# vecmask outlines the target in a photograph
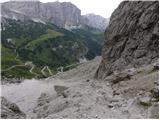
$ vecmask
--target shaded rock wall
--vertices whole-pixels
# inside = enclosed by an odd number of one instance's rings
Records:
[[[113,13],[111,17],[109,25],[105,32],[106,40],[106,41],[103,48],[102,55],[102,60],[96,75],[99,78],[104,78],[109,75],[113,73],[113,71],[119,71],[132,67],[138,67],[140,66],[149,64],[153,62],[158,59],[159,55],[159,5],[158,1],[123,1],[119,6]]]

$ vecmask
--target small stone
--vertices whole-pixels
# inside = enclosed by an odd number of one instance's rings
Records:
[[[151,90],[152,96],[153,97],[159,99],[159,89],[158,88],[154,88]]]
[[[153,64],[154,68],[154,70],[159,70],[159,63],[158,62]]]
[[[63,94],[61,93],[69,88],[69,87],[57,85],[55,85],[54,88],[58,95]]]
[[[91,80],[87,79],[86,82],[89,82]]]
[[[98,118],[98,115],[95,115],[95,118]]]
[[[106,86],[109,86],[112,85],[108,82],[107,81]]]
[[[111,103],[109,104],[108,105],[109,108],[113,108],[115,106]]]
[[[144,98],[140,98],[139,101],[141,105],[146,106],[151,106],[152,105],[150,101],[150,98],[148,97],[142,97]]]

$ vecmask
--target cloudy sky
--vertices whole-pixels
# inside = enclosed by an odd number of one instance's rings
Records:
[[[118,7],[119,3],[123,0],[39,0],[42,2],[53,2],[55,1],[64,2],[64,1],[73,3],[74,4],[79,8],[81,9],[82,14],[93,13],[98,14],[96,15],[100,15],[106,18],[110,17],[111,13],[113,12],[116,7]],[[0,2],[3,2],[8,1],[10,0],[0,0]],[[21,0],[17,0],[19,1]]]

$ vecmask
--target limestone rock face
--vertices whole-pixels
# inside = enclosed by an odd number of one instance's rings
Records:
[[[88,21],[83,22],[85,23],[89,26],[103,30],[105,30],[108,25],[109,19],[104,18],[101,16],[93,14],[87,14],[83,16],[85,20],[86,18]]]
[[[108,24],[108,23],[107,19],[102,17],[98,15],[91,14],[85,15],[81,15],[81,10],[71,3],[69,2],[54,2],[42,3],[38,1],[9,1],[11,2],[6,2],[1,4],[2,8],[2,16],[6,18],[16,19],[24,21],[25,20],[27,20],[27,17],[34,21],[45,22],[50,22],[60,27],[66,28],[67,29],[75,27],[78,27],[82,25],[87,25],[91,27],[97,28],[101,30],[105,30],[105,29]]]
[[[71,3],[67,2],[63,2],[63,3],[58,2],[42,3],[38,1],[12,1],[8,2],[2,3],[3,8],[11,9],[9,10],[12,11],[16,13],[20,13],[25,15],[35,20],[41,20],[45,22],[49,22],[53,23],[58,26],[60,27],[71,26],[76,26],[80,23],[81,11],[76,6]],[[10,14],[8,13],[3,14],[5,12],[2,12],[2,16],[4,16],[6,14]],[[1,10],[3,11],[3,9]]]
[[[158,59],[159,55],[159,43],[159,6],[158,1],[123,1],[119,6],[113,13],[111,17],[109,25],[105,32],[106,40],[106,41],[103,48],[102,55],[102,60],[96,75],[97,75],[98,78],[104,78],[109,75],[113,73],[113,71],[121,71],[128,68],[133,67],[138,67],[140,66],[149,64],[153,62]]]

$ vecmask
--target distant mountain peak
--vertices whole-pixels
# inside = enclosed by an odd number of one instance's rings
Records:
[[[2,16],[7,16],[7,17],[12,19],[15,18],[20,20],[24,20],[24,15],[27,16],[27,20],[29,17],[31,20],[35,19],[33,20],[37,19],[41,21],[48,22],[52,23],[60,27],[65,28],[67,25],[67,28],[71,26],[71,27],[74,26],[87,25],[96,28],[104,30],[106,27],[108,23],[107,24],[107,19],[102,17],[98,15],[93,14],[81,15],[81,10],[73,4],[70,2],[58,2],[60,1],[53,2],[43,3],[37,0],[32,1],[24,0],[22,1],[18,0],[15,0],[3,3],[2,4]],[[7,9],[8,9],[8,11],[4,10]]]
[[[93,13],[90,13],[82,16],[87,19],[88,19],[87,25],[90,26],[103,30],[105,30],[108,25],[109,21],[109,19],[107,19],[99,15],[97,15]]]

